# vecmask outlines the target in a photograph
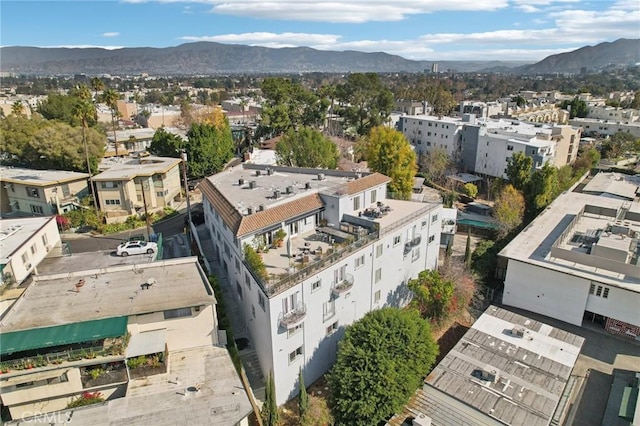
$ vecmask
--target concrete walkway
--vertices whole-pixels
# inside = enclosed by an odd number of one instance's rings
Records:
[[[204,256],[212,270],[211,272],[218,278],[222,291],[228,317],[232,327],[235,340],[238,342],[240,347],[246,346],[238,352],[255,398],[263,403],[265,396],[265,378],[262,373],[257,355],[251,341],[245,325],[243,314],[236,298],[236,293],[229,282],[227,274],[222,269],[208,231],[205,225],[200,225],[197,229]]]

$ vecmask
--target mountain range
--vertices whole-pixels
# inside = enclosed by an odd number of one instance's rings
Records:
[[[203,42],[189,43],[167,48],[125,48],[110,50],[99,48],[46,48],[13,46],[0,48],[0,71],[20,74],[55,75],[84,73],[90,75],[110,74],[121,75],[146,73],[154,75],[200,75],[329,72],[335,73],[356,72],[422,72],[431,70],[433,62],[437,62],[439,71],[454,70],[460,72],[492,71],[499,72],[534,73],[579,72],[583,66],[592,69],[610,65],[626,65],[640,62],[640,40],[621,39],[615,42],[584,47],[575,51],[552,56],[532,65],[521,61],[416,61],[381,52],[369,53],[354,51],[322,51],[306,47],[284,48],[277,49],[271,48]]]

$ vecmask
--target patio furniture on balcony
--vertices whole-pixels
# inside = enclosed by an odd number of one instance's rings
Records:
[[[303,303],[298,303],[294,308],[285,313],[280,313],[279,318],[279,323],[281,327],[289,329],[293,328],[298,325],[303,321],[306,316],[306,305]]]
[[[345,274],[345,276],[343,280],[337,283],[334,283],[332,287],[332,292],[335,296],[339,296],[352,288],[354,284],[354,279],[353,275],[349,274]]]

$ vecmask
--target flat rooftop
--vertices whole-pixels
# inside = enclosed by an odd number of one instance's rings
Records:
[[[490,306],[473,325],[456,345],[433,370],[427,377],[423,388],[406,408],[413,413],[422,413],[432,418],[434,424],[446,425],[461,424],[504,424],[542,426],[548,425],[553,417],[570,375],[584,342],[584,338],[564,331],[501,308]],[[512,334],[513,327],[523,329],[522,337]]]
[[[56,170],[40,170],[12,167],[0,166],[0,181],[25,185],[42,186],[46,186],[59,184],[81,180],[85,180],[89,178],[89,174],[70,171]]]
[[[624,206],[628,207],[631,212],[640,213],[640,203],[588,194],[572,192],[567,192],[562,194],[502,250],[499,255],[506,258],[546,268],[638,292],[640,292],[640,279],[631,276],[601,268],[596,268],[588,264],[572,262],[553,257],[551,255],[552,246],[563,234],[574,219],[586,205],[616,210]],[[615,223],[615,218],[608,216],[585,215],[572,230],[572,234],[579,233],[587,234],[591,230],[605,229],[609,224]],[[640,232],[640,224],[635,224],[636,230]],[[562,243],[566,246],[570,235]],[[576,247],[571,249],[578,252],[581,247]]]
[[[608,195],[614,197],[622,198],[630,200],[634,199],[640,183],[640,178],[635,176],[631,176],[618,173],[606,172],[600,172],[591,178],[591,179],[582,190],[583,193],[589,193],[595,195]]]
[[[45,276],[35,276],[33,282],[11,308],[0,322],[0,330],[6,332],[61,325],[85,321],[155,312],[184,307],[190,307],[215,303],[215,298],[204,273],[198,264],[196,256],[155,262],[145,264],[125,265]],[[154,283],[147,289],[141,289],[144,283]],[[84,285],[78,288],[75,284],[84,279]]]
[[[0,257],[7,260],[20,248],[39,230],[49,222],[55,220],[55,217],[33,217],[29,218],[0,219]],[[4,259],[0,264],[7,263]]]
[[[62,426],[72,423],[82,425],[153,425],[157,426],[196,425],[232,426],[240,423],[253,409],[226,349],[217,347],[201,347],[169,353],[169,373],[132,380],[128,387],[126,396],[108,401],[104,403],[63,411],[47,417],[46,423],[55,426]],[[37,424],[42,422],[42,418],[35,418],[17,421],[8,424]],[[197,385],[200,389],[195,391]],[[68,423],[63,421],[69,419]]]
[[[356,172],[348,172],[344,171],[270,166],[257,165],[242,165],[233,167],[207,178],[224,196],[229,203],[242,214],[246,214],[248,208],[254,208],[256,212],[260,205],[264,205],[266,209],[298,200],[312,194],[321,193],[336,195],[347,192],[346,185],[356,180]],[[280,191],[279,199],[274,197],[275,191]],[[252,189],[251,182],[256,182]],[[363,177],[370,174],[362,173]],[[290,193],[286,194],[289,186]],[[322,174],[322,180],[318,176]],[[268,169],[272,171],[270,175]]]
[[[100,164],[99,168],[104,171],[93,177],[95,181],[118,180],[130,180],[138,176],[150,176],[157,173],[164,173],[180,163],[181,159],[174,158],[149,156],[139,159],[135,158],[106,158]]]

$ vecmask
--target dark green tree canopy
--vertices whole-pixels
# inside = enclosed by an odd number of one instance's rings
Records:
[[[339,152],[335,144],[328,138],[318,131],[307,127],[303,127],[298,130],[290,129],[281,139],[276,146],[276,152],[278,164],[288,166],[298,167],[319,168],[336,169],[339,156]]]
[[[566,100],[561,103],[560,107],[563,109],[570,109],[570,118],[574,118],[577,117],[582,118],[586,117],[589,111],[586,101],[580,100],[577,96],[571,101]]]
[[[392,308],[384,308],[370,312],[361,319],[346,329],[345,337],[340,343],[336,362],[329,376],[334,401],[337,424],[360,426],[374,425],[400,410],[417,388],[433,364],[438,353],[438,347],[432,336],[429,324],[421,318],[417,311]]]
[[[70,91],[68,95],[64,95],[57,93],[50,93],[45,100],[41,101],[35,110],[47,120],[56,120],[64,122],[72,126],[81,126],[81,120],[74,112],[74,107],[80,100],[84,98],[84,91],[85,87]],[[97,123],[97,116],[88,118],[87,125],[91,127]]]
[[[349,75],[345,83],[337,87],[336,91],[342,106],[339,113],[345,120],[348,125],[354,127],[356,134],[362,136],[368,134],[373,127],[381,125],[387,121],[394,106],[394,98],[392,92],[386,87],[382,83],[378,74],[372,73],[355,73]]]
[[[212,124],[202,123],[194,123],[187,134],[188,140],[185,145],[188,156],[188,169],[189,173],[192,178],[202,178],[216,173],[222,170],[225,164],[233,157],[235,147],[229,125],[225,118],[226,125],[219,128]]]
[[[162,127],[155,132],[151,143],[148,150],[152,155],[163,157],[168,157],[179,158],[181,151],[185,144],[182,138],[172,133],[166,132]]]

